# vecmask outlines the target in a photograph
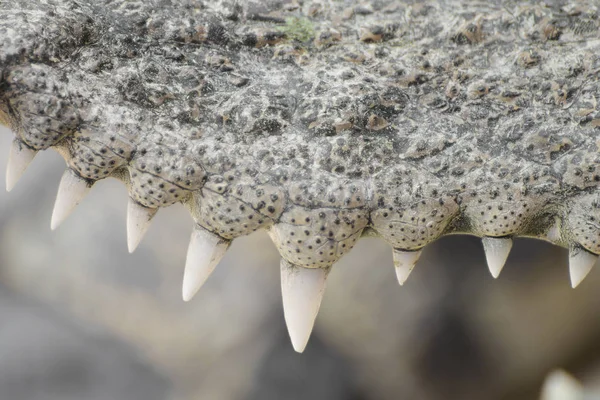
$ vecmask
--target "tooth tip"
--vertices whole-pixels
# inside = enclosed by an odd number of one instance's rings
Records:
[[[139,242],[137,243],[134,241],[130,239],[129,234],[128,236],[127,245],[128,251],[130,254],[134,253],[139,243]]]
[[[396,267],[395,270],[396,270],[396,274],[397,280],[400,286],[403,286],[407,279],[411,271],[410,270],[407,272],[401,268]]]
[[[489,268],[491,275],[493,279],[498,279],[499,276],[501,272],[502,267],[498,268],[499,267],[493,268],[490,265]]]
[[[133,254],[135,252],[141,241],[141,237],[139,240],[134,241],[128,238],[127,245],[128,250],[129,254]]]
[[[127,244],[129,253],[133,253],[136,250],[148,229],[151,221],[158,209],[153,209],[142,206],[130,198],[129,200],[127,218]]]
[[[188,292],[184,289],[182,292],[182,298],[184,302],[188,302],[193,298],[194,294]]]
[[[67,215],[59,209],[57,211],[57,207],[56,204],[51,218],[50,230],[54,231],[59,227],[66,218],[68,214]]]
[[[11,178],[8,176],[8,172],[7,170],[6,183],[6,190],[7,192],[11,192],[11,191],[14,187],[16,183],[17,182],[13,182]]]
[[[190,301],[206,281],[225,254],[230,242],[221,238],[216,235],[201,228],[196,228],[192,233],[188,250],[182,286],[182,297],[185,302]]]
[[[578,287],[583,281],[585,278],[585,276],[581,277],[575,277],[571,276],[570,281],[571,279],[571,288],[574,289]]]
[[[422,252],[421,250],[413,251],[406,251],[394,249],[393,256],[396,275],[399,284],[401,287],[405,283],[420,257]]]
[[[8,193],[15,187],[18,181],[25,171],[37,153],[38,152],[29,148],[18,140],[14,140],[12,143],[9,155],[9,159],[6,172],[6,189]]]
[[[194,281],[188,276],[184,276],[184,280],[182,290],[182,298],[184,302],[188,302],[192,300],[196,293],[197,293],[208,277],[208,276],[201,281]]]
[[[307,345],[313,330],[314,324],[314,320],[310,321],[292,321],[293,317],[290,317],[288,312],[287,316],[289,317],[285,318],[288,329],[288,332],[293,349],[298,353],[303,353]],[[308,319],[307,317],[302,319]]]
[[[582,397],[583,389],[580,383],[574,378],[563,370],[557,370],[548,375],[542,389],[542,393],[541,400],[561,400],[578,399]]]
[[[300,354],[304,352],[308,342],[308,338],[306,341],[296,340],[295,340],[292,338],[291,340],[294,351],[295,351]]]
[[[90,189],[89,184],[83,179],[75,175],[76,174],[68,169],[63,175],[60,182],[51,220],[51,230],[55,230],[70,214],[73,210],[85,196]]]
[[[507,259],[513,244],[512,239],[506,238],[484,237],[482,241],[484,248],[487,262],[489,270],[493,278],[497,279],[505,265]]]
[[[311,334],[320,306],[326,285],[326,279],[330,268],[305,268],[295,266],[282,259],[281,264],[281,281],[284,316],[288,331],[294,350],[301,354],[305,349]]]
[[[598,256],[583,249],[573,249],[570,251],[569,262],[569,270],[571,285],[572,288],[576,288],[587,276],[598,259]]]

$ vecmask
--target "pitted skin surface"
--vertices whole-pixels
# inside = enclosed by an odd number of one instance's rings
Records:
[[[181,202],[188,206],[196,224],[228,240],[266,228],[286,261],[305,267],[328,267],[349,251],[362,234],[377,234],[398,250],[418,250],[444,234],[461,233],[496,237],[529,236],[545,238],[555,221],[562,221],[554,243],[600,254],[600,83],[600,10],[596,2],[479,2],[452,0],[431,2],[273,1],[247,2],[176,0],[133,1],[115,0],[0,0],[0,121],[11,128],[23,144],[38,151],[53,147],[65,157],[68,167],[91,182],[108,177],[120,178],[128,187],[131,198],[145,207],[158,208]]]

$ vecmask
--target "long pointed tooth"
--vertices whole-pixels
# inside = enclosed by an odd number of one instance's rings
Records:
[[[69,168],[62,176],[51,220],[51,229],[54,230],[64,221],[87,194],[91,188],[91,185],[85,180],[78,176],[72,171]]]
[[[401,286],[405,283],[416,264],[421,255],[422,251],[421,250],[413,251],[406,251],[394,249],[393,254],[394,263],[396,274],[398,281]]]
[[[580,284],[588,274],[598,259],[598,256],[591,253],[581,248],[576,247],[572,247],[570,251],[569,258],[570,275],[571,285],[574,288]]]
[[[551,373],[547,378],[543,386],[541,400],[581,400],[583,397],[583,387],[575,378],[560,369]]]
[[[281,262],[281,281],[284,315],[289,334],[294,350],[299,353],[303,352],[306,346],[313,328],[316,317],[318,313],[326,285],[326,281],[330,268],[305,268],[295,266],[282,259]]]
[[[127,237],[128,249],[130,253],[133,253],[141,241],[149,227],[152,219],[157,213],[158,209],[148,208],[141,205],[129,197],[128,207],[127,226]]]
[[[37,151],[32,149],[15,139],[12,143],[6,173],[6,189],[9,193],[14,187],[22,175],[37,153]]]
[[[509,238],[505,238],[483,237],[482,241],[486,256],[488,267],[493,278],[498,278],[505,264],[513,244],[513,240]]]
[[[187,302],[191,300],[208,278],[225,253],[231,242],[220,237],[202,228],[196,228],[192,233],[190,243],[188,249],[183,281],[182,294],[183,300]]]

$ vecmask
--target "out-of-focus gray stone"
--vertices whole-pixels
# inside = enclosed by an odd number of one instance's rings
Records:
[[[0,383],[0,398],[14,400],[107,400],[111,399],[144,400],[165,400],[171,386],[168,380],[131,348],[109,336],[90,332],[68,317],[55,312],[47,307],[0,287]]]
[[[306,399],[317,400],[357,400],[362,399],[359,388],[356,383],[353,367],[351,362],[321,340],[318,334],[312,336],[310,346],[299,356],[289,344],[289,337],[282,321],[273,321],[271,326],[279,328],[279,334],[274,337],[269,350],[258,367],[258,371],[253,388],[244,400],[302,400]]]

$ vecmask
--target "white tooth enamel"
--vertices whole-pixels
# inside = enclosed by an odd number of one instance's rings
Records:
[[[72,170],[67,170],[63,175],[60,183],[51,221],[51,229],[54,230],[64,221],[87,194],[91,188],[87,181],[79,177]]]
[[[22,175],[37,153],[37,151],[31,149],[19,141],[14,139],[11,146],[6,174],[6,189],[9,193],[14,187]]]
[[[303,352],[306,346],[313,328],[316,317],[318,313],[326,285],[326,281],[330,268],[309,268],[297,267],[282,259],[281,262],[281,281],[284,315],[289,334],[294,350],[299,353]]]
[[[148,208],[141,205],[129,197],[127,220],[127,237],[128,249],[130,253],[133,253],[141,241],[149,227],[152,219],[158,211],[157,209]]]
[[[182,294],[183,300],[187,302],[191,300],[208,278],[216,266],[225,254],[227,249],[230,245],[230,241],[223,239],[212,233],[202,228],[196,228],[192,233],[190,243],[188,249],[183,281]]]
[[[501,272],[505,264],[513,244],[512,238],[505,238],[483,237],[482,241],[487,261],[488,267],[493,278],[497,278]]]
[[[598,256],[580,248],[571,248],[569,256],[569,262],[571,286],[575,288],[581,283],[588,274],[598,259]]]
[[[413,251],[406,251],[394,249],[393,253],[393,257],[396,274],[398,281],[401,286],[405,283],[416,264],[421,255],[422,251],[421,250]]]
[[[541,400],[582,400],[584,396],[582,385],[570,375],[561,370],[552,372],[546,379],[542,391]]]

